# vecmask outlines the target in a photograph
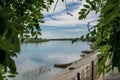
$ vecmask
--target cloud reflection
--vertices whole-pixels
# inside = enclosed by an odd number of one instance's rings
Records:
[[[49,42],[40,44],[36,44],[38,45],[32,43],[24,44],[21,45],[21,50],[22,48],[21,52],[15,60],[16,61],[19,74],[18,75],[14,80],[28,80],[26,79],[22,79],[23,77],[21,76],[25,73],[33,71],[31,70],[36,70],[36,69],[38,70],[41,66],[45,67],[46,65],[49,71],[44,73],[42,73],[40,77],[35,80],[39,80],[41,79],[45,80],[48,80],[49,77],[53,75],[59,71],[61,71],[61,69],[57,69],[53,68],[54,64],[57,63],[64,63],[73,62],[75,60],[79,59],[80,57],[81,50],[88,49],[89,49],[89,45],[88,47],[87,42],[78,42],[74,44],[70,44],[72,43],[69,41],[51,41]]]

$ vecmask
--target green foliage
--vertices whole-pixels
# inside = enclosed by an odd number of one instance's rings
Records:
[[[19,40],[23,38],[29,37],[31,35],[37,38],[38,35],[41,35],[40,31],[41,31],[39,24],[45,22],[41,19],[44,17],[42,13],[43,10],[46,9],[48,11],[50,7],[50,6],[53,2],[53,0],[0,0],[0,80],[8,79],[4,76],[12,77],[14,77],[17,72],[15,63],[13,57],[17,57],[17,55],[20,51],[20,42]],[[7,74],[5,76],[4,75],[3,77],[4,73],[9,73]]]
[[[79,14],[80,14],[79,20],[80,19],[85,19],[87,15],[88,15],[90,11],[95,11],[95,12],[100,14],[99,18],[98,23],[94,29],[95,30],[90,31],[90,36],[96,37],[96,40],[94,41],[94,45],[99,46],[100,55],[99,53],[98,57],[99,61],[98,60],[99,72],[101,74],[106,74],[104,73],[108,72],[115,67],[117,67],[120,72],[120,36],[119,38],[120,30],[120,1],[118,0],[86,0],[86,2],[83,6],[84,8],[80,10]],[[87,37],[89,37],[88,34]]]
[[[4,80],[5,78],[4,74],[5,74],[4,70],[3,72],[4,68],[1,64],[0,66],[0,80]]]

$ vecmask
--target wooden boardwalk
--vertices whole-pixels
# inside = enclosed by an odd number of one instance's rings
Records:
[[[51,78],[50,80],[78,80],[76,79],[77,77],[77,73],[81,72],[81,71],[89,66],[90,66],[90,64],[92,61],[96,59],[96,57],[97,53],[92,53],[79,60],[75,62],[70,66],[69,66],[65,69],[59,73],[58,73]],[[73,68],[73,70],[68,69],[70,68]]]

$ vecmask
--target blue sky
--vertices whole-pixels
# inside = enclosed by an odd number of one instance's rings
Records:
[[[56,26],[47,26],[41,27],[42,31],[42,33],[41,37],[44,38],[49,38],[47,39],[54,38],[73,38],[80,37],[82,35],[86,35],[84,34],[88,33],[88,31],[86,25],[83,25],[81,26],[78,25],[73,27],[65,26],[58,27]]]
[[[40,37],[45,38],[61,38],[65,37],[63,38],[76,37],[80,36],[87,31],[86,30],[84,27],[84,31],[81,27],[78,27],[82,25],[87,25],[89,21],[96,20],[98,18],[98,14],[97,16],[94,12],[90,12],[90,13],[85,20],[80,20],[78,19],[79,15],[78,13],[82,7],[82,5],[86,2],[84,2],[85,0],[82,1],[78,0],[66,0],[68,11],[69,13],[73,15],[74,16],[67,15],[66,8],[66,7],[65,3],[60,0],[59,0],[57,5],[55,11],[53,11],[54,9],[55,3],[53,3],[49,11],[50,12],[44,11],[43,10],[44,15],[44,19],[45,23],[44,24],[40,24],[42,27],[41,26],[42,30],[42,36]],[[61,27],[59,28],[54,28],[56,27]],[[63,27],[64,27],[64,29],[60,28]],[[93,23],[91,24],[95,24],[97,23]],[[53,1],[56,2],[56,0]],[[75,28],[70,28],[73,27]]]
[[[44,17],[45,23],[41,25],[46,26],[69,26],[67,25],[74,26],[80,24],[80,25],[82,24],[86,24],[90,21],[94,20],[98,18],[98,14],[97,16],[94,12],[90,12],[90,13],[85,20],[78,20],[79,15],[78,13],[82,7],[82,5],[86,2],[84,2],[85,0],[82,1],[78,0],[66,0],[67,5],[68,9],[68,12],[72,14],[74,16],[67,15],[66,8],[66,7],[65,3],[60,0],[59,0],[57,5],[55,11],[53,11],[55,4],[56,3],[53,3],[49,11],[50,12],[44,11],[43,11],[45,18]],[[56,0],[53,1],[56,2]]]

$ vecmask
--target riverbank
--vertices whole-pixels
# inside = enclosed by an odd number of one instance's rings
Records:
[[[38,39],[34,38],[24,38],[23,41],[25,43],[39,43],[48,42],[49,40],[48,39],[36,38]]]
[[[94,41],[95,38],[91,37],[87,38],[81,37],[83,38],[54,38],[50,39],[36,38],[24,38],[23,37],[22,42],[27,43],[39,43],[51,41],[71,41],[73,43],[77,41],[85,41],[90,42]]]
[[[86,73],[87,71],[86,70],[90,65],[91,62],[96,60],[97,59],[96,55],[97,57],[97,53],[95,52],[93,53],[92,53],[82,58],[77,61],[76,61],[71,65],[69,66],[65,69],[59,73],[58,73],[51,78],[50,80],[76,80],[77,76],[77,73],[82,73],[80,72]],[[85,74],[84,76],[86,76]],[[71,68],[73,69],[70,69]],[[89,73],[89,75],[90,75],[90,74]]]

